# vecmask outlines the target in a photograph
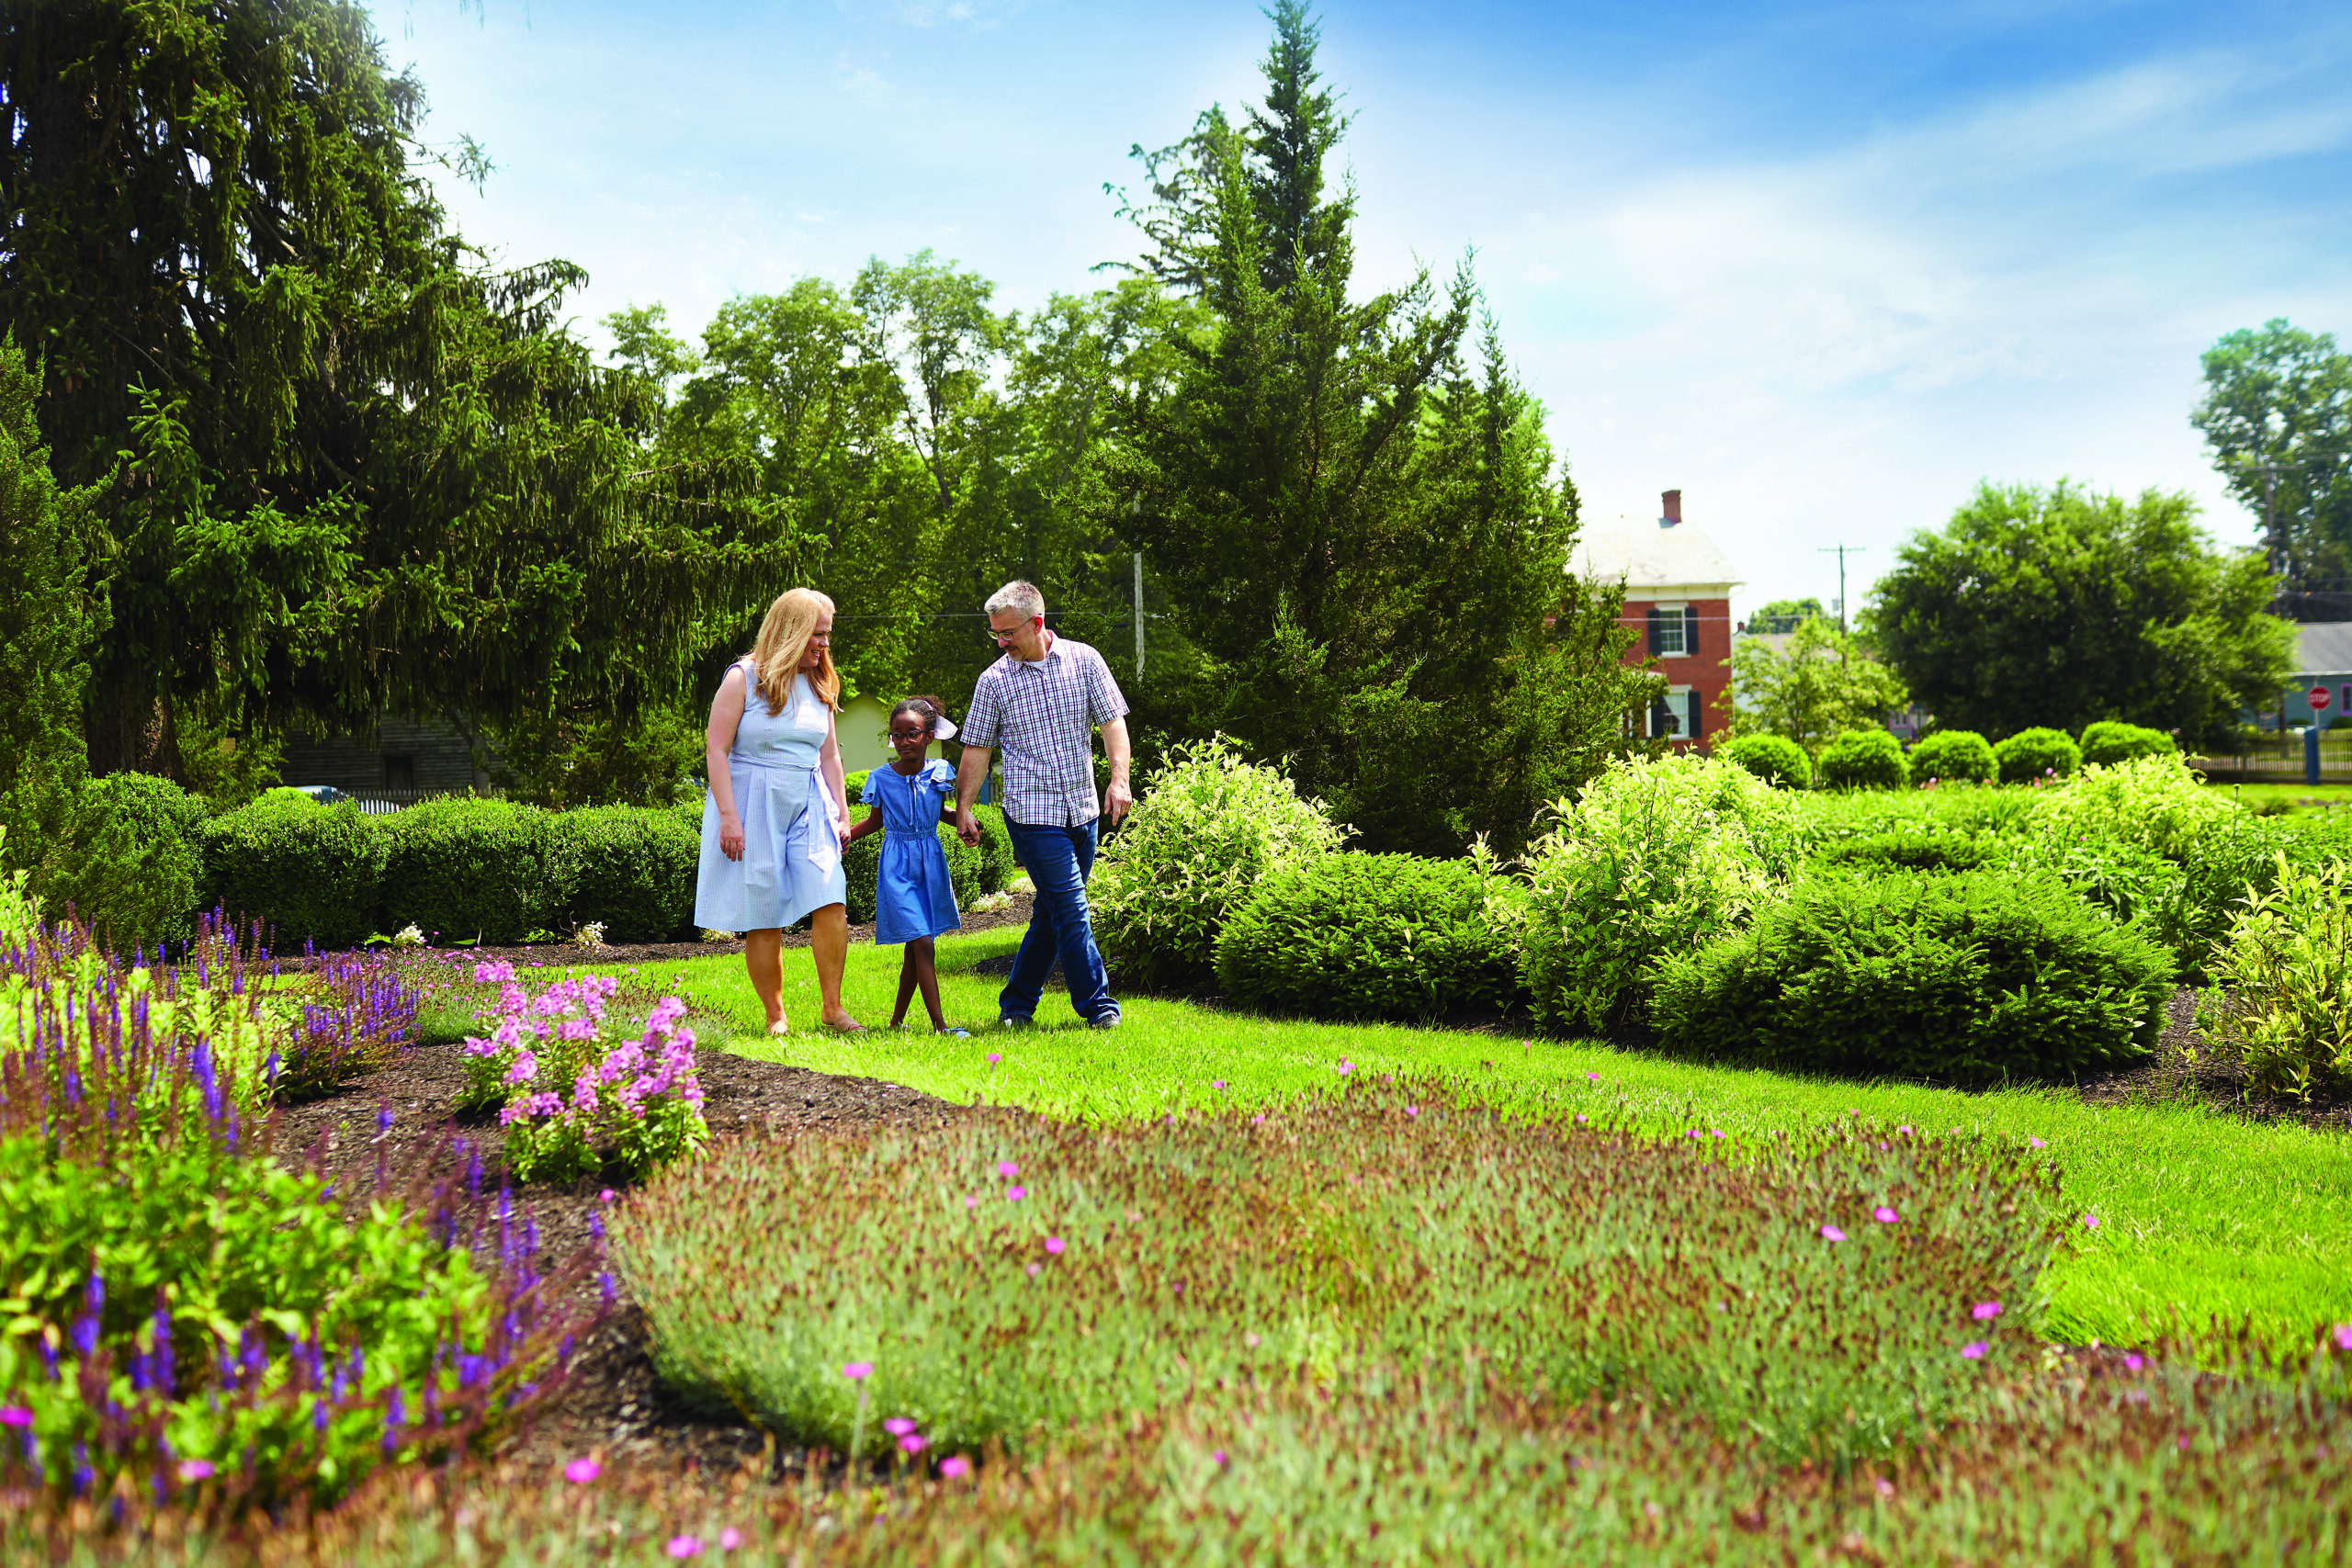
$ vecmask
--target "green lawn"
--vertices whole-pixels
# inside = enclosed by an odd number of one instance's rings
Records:
[[[2295,815],[2352,807],[2352,784],[2311,784],[2301,783],[2230,783],[2227,773],[2214,773],[2209,785],[2249,810],[2283,806]]]
[[[2064,1089],[2017,1089],[1978,1094],[1698,1066],[1590,1043],[1393,1026],[1339,1026],[1227,1013],[1184,1001],[1136,997],[1125,1003],[1125,1027],[1111,1034],[1086,1031],[1050,993],[1036,1031],[1007,1034],[989,1027],[999,979],[968,973],[977,959],[1012,951],[1019,932],[1000,930],[942,942],[942,992],[951,1021],[977,1028],[970,1040],[942,1039],[924,1031],[769,1040],[738,957],[643,965],[644,978],[673,986],[695,1006],[706,1036],[727,1027],[733,1050],[830,1072],[882,1077],[961,1102],[981,1098],[1075,1118],[1133,1119],[1221,1101],[1262,1104],[1336,1081],[1342,1060],[1363,1071],[1450,1071],[1489,1085],[1498,1096],[1546,1092],[1568,1106],[1662,1133],[1698,1127],[1758,1134],[1858,1111],[1886,1122],[2020,1140],[2039,1136],[2061,1166],[2069,1213],[2098,1215],[2057,1263],[2050,1333],[2065,1341],[2135,1342],[2175,1315],[2198,1327],[2215,1315],[2298,1336],[2317,1322],[2352,1321],[2352,1138],[2247,1122],[2169,1103],[2092,1109]],[[897,975],[898,950],[854,947],[845,996],[852,1011],[872,1025],[886,1022]],[[796,1021],[814,1021],[816,990],[805,951],[786,953],[786,998]]]

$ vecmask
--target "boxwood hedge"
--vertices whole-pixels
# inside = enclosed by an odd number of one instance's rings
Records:
[[[379,822],[363,815],[352,801],[326,807],[293,791],[272,791],[243,807],[209,820],[198,833],[204,863],[204,902],[221,904],[232,918],[258,918],[269,926],[273,943],[284,952],[310,942],[322,949],[346,947],[362,941],[377,928],[379,894],[390,846]]]
[[[495,799],[448,797],[414,805],[382,820],[388,854],[379,895],[383,931],[413,923],[435,940],[510,944],[562,921],[570,901],[554,844],[556,815],[540,808]]]

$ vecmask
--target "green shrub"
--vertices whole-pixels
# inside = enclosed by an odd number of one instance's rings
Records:
[[[846,801],[853,807],[862,803],[864,788],[871,770],[859,770],[844,773],[844,790]]]
[[[602,922],[607,942],[642,942],[667,940],[691,925],[700,853],[698,830],[684,826],[673,810],[658,807],[613,807],[575,809],[556,814],[548,822],[556,884],[568,892],[567,926]]]
[[[1416,1020],[1464,1010],[1508,1008],[1517,991],[1516,929],[1524,891],[1464,862],[1439,862],[1406,855],[1342,852],[1276,872],[1225,923],[1216,942],[1216,980],[1228,998],[1260,1009],[1346,1020]]]
[[[1994,749],[2002,784],[2030,784],[2052,778],[2066,778],[2073,774],[2082,761],[2079,748],[2064,731],[2046,727],[2025,729],[2001,741]]]
[[[1843,731],[1825,748],[1818,761],[1817,773],[1823,787],[1836,789],[1899,789],[1907,783],[1908,770],[1900,741],[1884,728]]]
[[[256,918],[267,924],[277,947],[290,952],[307,942],[325,950],[355,945],[378,929],[379,895],[390,846],[379,820],[364,816],[350,800],[324,807],[300,793],[271,791],[245,807],[209,820],[199,831],[205,871],[205,902],[223,905],[231,918]]]
[[[81,787],[72,844],[43,898],[52,919],[63,918],[69,909],[114,950],[126,953],[187,941],[192,934],[204,860],[197,840],[206,818],[204,803],[168,779],[144,773],[122,773],[85,781]]]
[[[1996,859],[1993,851],[1974,838],[1954,833],[1899,832],[1840,840],[1820,850],[1811,863],[1819,868],[1857,872],[1867,875],[1968,872],[1982,869]]]
[[[2224,795],[2208,786],[2176,750],[2110,764],[2086,764],[2074,779],[2036,797],[2030,825],[2041,837],[2055,840],[2099,840],[2125,843],[2174,860],[2186,859],[2212,830],[2240,813]]]
[[[2200,1020],[2219,1048],[2244,1062],[2252,1087],[2308,1101],[2317,1095],[2352,1091],[2352,863],[2338,861],[2316,870],[2299,866],[2279,856],[2275,885],[2234,913],[2211,969],[2215,987],[2200,998]]]
[[[332,1498],[359,1481],[388,1453],[408,1458],[443,1447],[448,1437],[425,1423],[434,1403],[454,1425],[498,1407],[535,1371],[530,1360],[511,1359],[497,1293],[464,1248],[436,1245],[422,1217],[397,1201],[347,1205],[321,1175],[293,1171],[260,1151],[240,1156],[201,1137],[128,1148],[104,1161],[62,1160],[40,1136],[0,1137],[0,1279],[9,1281],[14,1325],[0,1339],[0,1400],[27,1411],[53,1488],[65,1489],[74,1455],[105,1481],[126,1470],[139,1483],[183,1461],[207,1461],[247,1496]],[[83,1394],[85,1374],[122,1411],[111,1419]],[[410,1424],[388,1426],[385,1401],[401,1389]],[[58,1360],[52,1374],[38,1348],[44,1338]],[[307,1361],[299,1343],[322,1351],[324,1361]],[[224,1378],[222,1361],[245,1363]]]
[[[2178,864],[2128,841],[2094,837],[2056,838],[2027,836],[2008,841],[2007,858],[1999,863],[2015,872],[2052,875],[2078,896],[2120,919],[2142,922],[2149,935],[2173,947],[2165,924],[2179,901],[2186,880]]]
[[[561,879],[568,866],[555,852],[554,814],[537,807],[477,797],[445,797],[425,801],[384,819],[388,854],[379,897],[381,930],[392,931],[413,923],[438,944],[473,941],[492,944],[512,944],[559,921],[571,899]]]
[[[1660,965],[1654,1012],[1660,1028],[1699,1052],[1790,1069],[1963,1079],[2062,1078],[2127,1064],[2150,1055],[2171,988],[2171,958],[2159,945],[2085,904],[2055,881],[1995,872],[1926,878],[1832,879],[1801,885],[1788,900],[1760,912],[1749,929],[1698,952],[1668,954]]]
[[[1812,787],[1814,773],[1813,763],[1801,745],[1789,738],[1774,734],[1752,734],[1736,737],[1718,748],[1717,754],[1778,788],[1803,790]]]
[[[1289,781],[1274,769],[1250,764],[1223,739],[1170,747],[1122,829],[1107,840],[1091,876],[1088,897],[1094,933],[1123,983],[1148,986],[1204,982],[1214,974],[1216,937],[1225,919],[1272,873],[1335,852],[1346,834],[1317,802],[1298,797]]]
[[[1645,1392],[1652,1402],[1785,1454],[1842,1465],[1963,1422],[2006,1382],[1976,1374],[2040,1356],[2032,1332],[2051,1226],[2022,1156],[1871,1133],[1766,1143],[1709,1159],[1682,1139],[1652,1141],[1502,1116],[1436,1081],[1407,1079],[1277,1108],[1108,1127],[1004,1117],[780,1145],[737,1138],[662,1174],[613,1218],[612,1255],[645,1313],[655,1369],[690,1404],[750,1419],[790,1443],[885,1450],[884,1417],[915,1420],[934,1453],[1002,1441],[1023,1452],[1083,1442],[1197,1392],[1309,1382],[1323,1392],[1427,1373],[1457,1391],[1470,1378],[1505,1404]],[[1996,1321],[1971,1320],[1969,1303],[2006,1303]],[[863,1386],[841,1375],[854,1361],[873,1369]],[[1900,1210],[1901,1225],[1871,1218],[1881,1204]]]
[[[975,821],[981,834],[980,851],[982,861],[976,892],[984,895],[1003,891],[1022,874],[1014,860],[1012,843],[1001,809],[990,804],[973,807]],[[959,898],[964,895],[959,883]]]
[[[1546,1021],[1607,1028],[1637,1015],[1647,998],[1648,970],[1657,959],[1736,928],[1757,908],[1781,896],[1799,857],[1798,804],[1731,761],[1685,755],[1620,761],[1590,784],[1577,802],[1557,804],[1555,824],[1528,857],[1533,894],[1522,953],[1522,975],[1534,1011]]]
[[[2171,736],[2163,731],[2112,720],[2094,722],[2085,728],[2080,739],[2081,758],[2084,764],[2117,764],[2141,758],[2159,758],[2178,755],[2178,748]]]
[[[1916,780],[1943,783],[1990,783],[1996,781],[1998,765],[1993,747],[1982,735],[1970,730],[1938,731],[1915,742],[1908,756],[1911,776]]]

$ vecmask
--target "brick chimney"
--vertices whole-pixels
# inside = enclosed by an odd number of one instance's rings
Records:
[[[1681,513],[1681,491],[1678,489],[1662,491],[1663,513],[1659,521],[1660,528],[1672,528],[1679,525],[1682,520]]]

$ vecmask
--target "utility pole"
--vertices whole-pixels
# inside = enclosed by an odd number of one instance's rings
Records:
[[[1133,553],[1133,595],[1136,676],[1139,682],[1144,672],[1146,658],[1146,639],[1143,566],[1141,553],[1138,549]],[[1138,491],[1131,496],[1130,516],[1140,516],[1142,494]]]
[[[1839,582],[1838,613],[1841,636],[1849,633],[1846,558],[1849,554],[1867,553],[1865,547],[1846,546],[1842,544],[1820,548],[1816,553],[1835,553],[1838,558]]]

